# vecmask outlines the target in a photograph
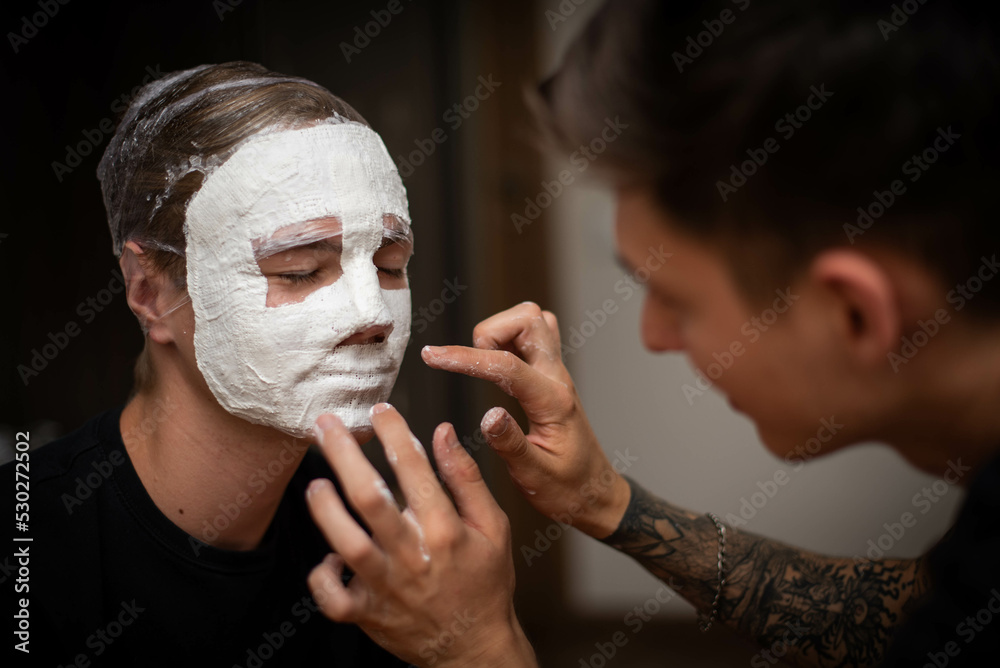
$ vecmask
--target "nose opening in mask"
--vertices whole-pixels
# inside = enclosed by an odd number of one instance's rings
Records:
[[[345,277],[351,293],[351,303],[347,306],[354,311],[353,323],[350,328],[351,334],[338,345],[360,345],[384,342],[392,332],[394,327],[392,316],[384,299],[383,291],[380,287],[374,264],[347,272],[349,275]]]
[[[353,334],[341,342],[338,346],[359,345],[377,344],[385,342],[392,332],[394,327],[392,323],[369,326]]]

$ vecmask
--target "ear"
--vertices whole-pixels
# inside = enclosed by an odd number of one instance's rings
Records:
[[[832,297],[849,345],[863,363],[884,363],[887,354],[895,348],[899,341],[901,322],[900,308],[890,274],[882,265],[867,255],[851,250],[838,249],[822,252],[813,260],[809,272],[812,280]]]
[[[133,241],[127,241],[119,260],[120,268],[124,279],[128,305],[139,321],[144,333],[157,343],[169,343],[174,341],[173,331],[164,321],[164,317],[181,306],[188,298],[165,273],[154,268],[141,247]]]

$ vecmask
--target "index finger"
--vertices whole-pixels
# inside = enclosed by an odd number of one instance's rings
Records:
[[[541,423],[557,420],[565,413],[565,406],[553,398],[565,395],[568,385],[560,380],[545,375],[509,351],[480,350],[463,346],[448,346],[440,347],[426,346],[420,351],[424,362],[433,368],[460,373],[493,382],[502,390],[517,399],[532,422]]]
[[[316,424],[318,446],[341,482],[346,497],[385,549],[392,549],[402,542],[407,532],[406,525],[387,485],[362,452],[356,441],[339,418],[331,414],[324,414],[319,417]]]
[[[538,305],[532,302],[525,302],[483,320],[473,330],[473,344],[476,348],[488,350],[502,349],[509,346],[530,364],[550,373],[554,366],[561,367],[561,355],[558,329],[553,330],[548,319]]]
[[[387,458],[396,475],[408,504],[418,518],[424,518],[430,511],[446,509],[451,512],[452,504],[441,487],[431,466],[425,450],[409,429],[405,420],[391,405],[383,403],[373,407],[371,413],[372,425],[385,450]]]

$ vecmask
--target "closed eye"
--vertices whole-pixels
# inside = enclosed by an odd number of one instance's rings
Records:
[[[379,272],[385,275],[393,278],[400,279],[404,277],[405,273],[404,269],[394,268],[390,268],[378,267]]]
[[[316,282],[319,277],[319,269],[310,272],[290,273],[277,274],[280,279],[292,285],[310,284]]]

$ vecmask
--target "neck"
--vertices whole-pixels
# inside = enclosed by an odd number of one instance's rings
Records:
[[[258,546],[272,521],[289,482],[304,456],[309,444],[306,440],[293,438],[270,428],[251,424],[224,411],[207,389],[190,388],[180,377],[159,379],[154,387],[135,396],[123,411],[120,424],[126,449],[143,485],[156,505],[172,522],[192,536],[216,547],[234,550],[252,550]]]
[[[952,325],[956,331],[950,332],[949,341],[941,340],[935,350],[933,343],[921,351],[909,364],[921,363],[910,377],[900,378],[905,387],[907,409],[899,414],[890,428],[891,434],[886,440],[895,444],[912,463],[929,473],[940,475],[959,459],[974,472],[1000,452],[1000,354],[995,343],[995,336],[975,335]],[[975,475],[962,477],[961,484],[966,485]]]

